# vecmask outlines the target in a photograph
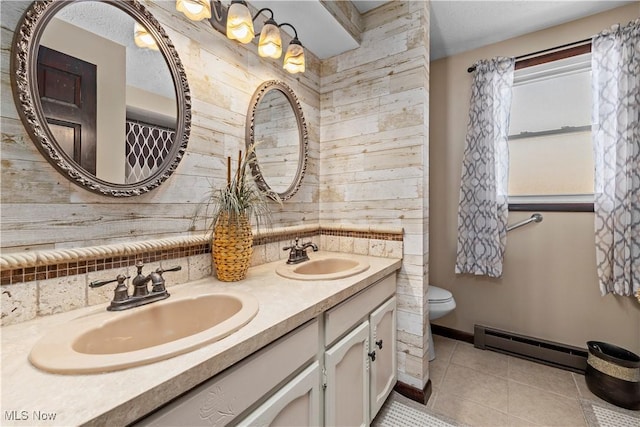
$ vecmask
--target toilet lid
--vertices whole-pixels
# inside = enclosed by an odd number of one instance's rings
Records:
[[[451,292],[445,289],[434,286],[429,286],[427,293],[428,301],[431,302],[444,302],[448,300],[452,299],[453,296]]]

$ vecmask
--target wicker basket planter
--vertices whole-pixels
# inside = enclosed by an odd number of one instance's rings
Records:
[[[242,215],[230,218],[228,214],[224,213],[219,216],[215,226],[212,244],[212,257],[217,277],[220,281],[231,282],[241,280],[245,278],[249,267],[253,249],[252,247],[253,241],[252,229],[247,215]]]
[[[227,282],[239,281],[245,278],[251,261],[253,246],[252,223],[259,229],[260,225],[270,221],[270,210],[267,190],[263,190],[256,185],[251,178],[247,179],[250,164],[256,161],[252,146],[248,152],[243,158],[242,151],[239,152],[237,172],[232,174],[231,168],[231,158],[227,157],[227,180],[226,185],[216,189],[212,189],[208,196],[208,201],[203,205],[205,208],[204,217],[207,223],[207,229],[213,231],[212,242],[212,255],[213,267],[219,280]],[[275,195],[274,201],[280,202],[279,196]]]

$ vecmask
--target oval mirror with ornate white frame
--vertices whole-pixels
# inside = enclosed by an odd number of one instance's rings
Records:
[[[135,0],[78,1],[60,0],[35,1],[26,11],[15,33],[11,55],[12,85],[15,103],[23,124],[38,149],[55,168],[74,183],[93,192],[114,197],[127,197],[143,194],[157,187],[175,171],[185,153],[190,132],[191,114],[191,99],[185,71],[175,48],[162,26],[142,4]],[[148,45],[140,44],[146,38]]]
[[[299,190],[306,169],[308,142],[308,134],[305,120],[300,102],[291,88],[282,81],[271,80],[263,83],[259,86],[252,97],[247,116],[246,131],[246,143],[248,152],[254,156],[254,160],[249,164],[255,181],[259,188],[273,199],[288,200]],[[277,194],[277,199],[273,194]]]

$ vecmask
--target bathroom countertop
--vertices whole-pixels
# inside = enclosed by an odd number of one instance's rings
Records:
[[[215,292],[230,289],[250,292],[258,298],[261,307],[255,318],[237,332],[221,340],[185,354],[151,364],[108,373],[80,375],[61,375],[44,372],[32,366],[28,360],[29,351],[38,339],[52,329],[64,327],[65,323],[75,318],[106,309],[107,304],[79,309],[1,328],[2,340],[2,403],[0,424],[4,426],[105,425],[116,426],[130,423],[206,380],[323,312],[400,268],[401,260],[349,254],[353,258],[366,260],[371,265],[368,270],[350,277],[328,281],[299,281],[284,278],[276,274],[275,268],[286,261],[278,261],[250,268],[245,280],[229,283],[208,278],[168,288],[173,295],[179,295],[182,288],[190,286],[215,286]],[[310,254],[310,258],[332,255],[329,251]]]

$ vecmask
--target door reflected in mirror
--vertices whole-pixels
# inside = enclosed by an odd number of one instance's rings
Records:
[[[70,4],[58,11],[47,25],[40,41],[38,57],[38,84],[42,106],[47,122],[59,145],[78,165],[101,180],[121,184],[129,184],[147,179],[161,166],[169,152],[174,138],[177,119],[175,89],[166,61],[158,50],[140,47],[135,43],[134,36],[137,21],[120,9],[100,2],[78,2]]]
[[[275,192],[282,201],[289,198],[298,190],[306,168],[307,148],[307,132],[306,125],[300,104],[292,89],[282,82],[274,81],[269,81],[262,84],[255,93],[251,103],[247,120],[247,145],[249,150],[253,147],[256,160],[252,165],[252,172],[257,185],[268,193]]]
[[[56,168],[78,184],[93,191],[112,196],[130,196],[144,193],[156,187],[173,172],[185,151],[190,128],[189,93],[185,75],[175,49],[161,26],[139,2],[47,2],[35,2],[25,16],[32,15],[34,19],[24,19],[14,41],[16,57],[25,57],[27,61],[14,60],[16,104],[27,129],[40,150]]]

